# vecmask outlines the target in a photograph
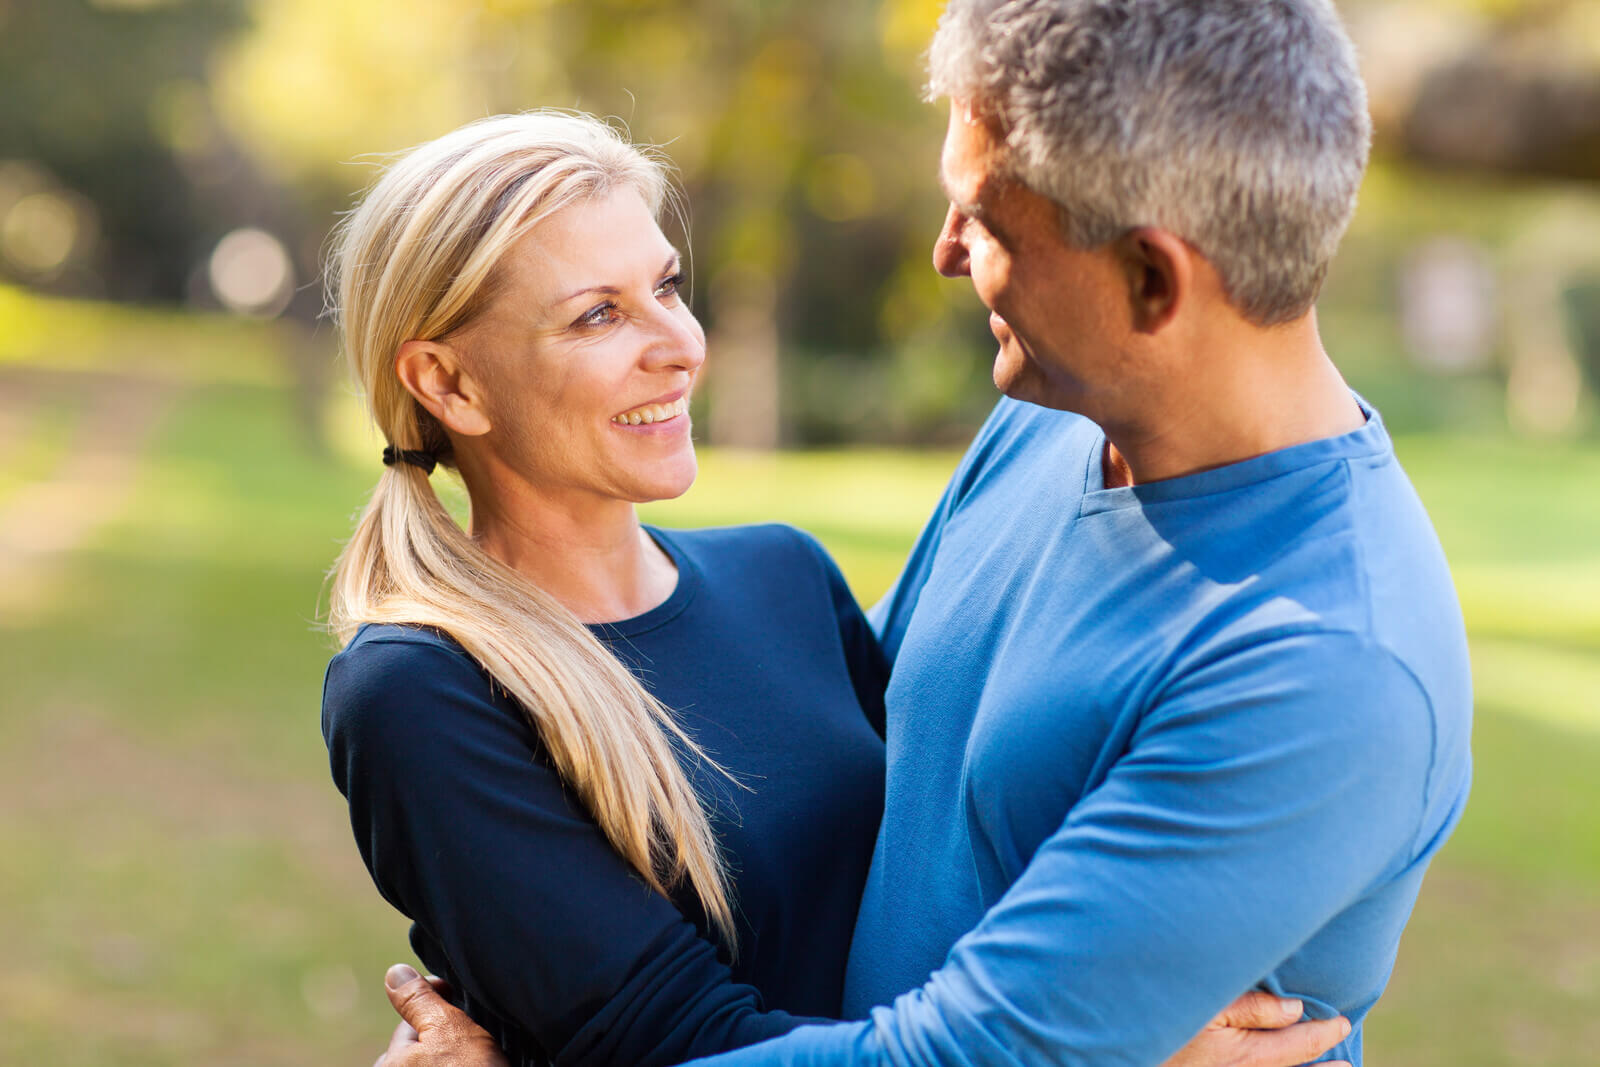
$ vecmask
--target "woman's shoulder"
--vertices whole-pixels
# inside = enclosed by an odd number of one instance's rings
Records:
[[[652,535],[667,541],[701,565],[717,571],[732,562],[770,563],[783,559],[808,560],[829,559],[827,552],[814,536],[794,526],[777,522],[688,529],[665,529],[652,527]]]
[[[416,625],[369,623],[361,626],[353,638],[333,658],[330,664],[330,678],[336,670],[364,680],[377,680],[392,674],[405,674],[412,668],[477,670],[476,663],[448,633],[432,627]]]
[[[364,623],[342,650],[341,655],[384,646],[398,646],[402,648],[431,648],[462,656],[466,655],[459,644],[446,632],[435,627],[410,624],[376,623]]]
[[[687,530],[654,531],[670,542],[669,549],[676,556],[690,561],[713,596],[726,602],[745,603],[753,598],[802,612],[854,603],[841,571],[822,544],[811,534],[784,523],[760,524]]]
[[[443,701],[457,705],[494,705],[498,698],[488,674],[447,634],[429,627],[388,624],[366,624],[330,662],[324,680],[323,705],[325,727],[341,722],[357,724],[382,713],[392,724],[399,710],[438,706]]]

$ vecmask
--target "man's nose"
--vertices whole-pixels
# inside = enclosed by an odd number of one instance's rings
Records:
[[[933,253],[933,265],[940,274],[947,277],[966,276],[969,271],[968,253],[963,241],[965,216],[952,204],[949,208],[942,228],[935,242]]]

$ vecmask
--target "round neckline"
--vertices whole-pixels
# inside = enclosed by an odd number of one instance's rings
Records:
[[[639,615],[620,620],[586,624],[596,637],[604,641],[636,636],[665,625],[683,612],[692,601],[699,587],[701,576],[698,568],[672,537],[664,530],[645,524],[643,529],[674,563],[677,573],[677,582],[672,592],[665,601]]]
[[[1305,442],[1229,464],[1183,476],[1129,486],[1105,487],[1102,458],[1107,440],[1097,426],[1096,441],[1086,464],[1081,511],[1085,514],[1156,503],[1197,498],[1234,490],[1325,462],[1383,454],[1389,447],[1388,435],[1378,412],[1356,393],[1351,394],[1367,419],[1363,425],[1345,433]]]

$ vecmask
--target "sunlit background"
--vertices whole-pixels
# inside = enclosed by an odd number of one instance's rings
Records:
[[[674,158],[690,204],[694,303],[711,335],[711,372],[696,401],[697,435],[706,445],[700,486],[650,516],[669,525],[785,518],[820,534],[867,602],[884,590],[965,440],[992,402],[985,318],[965,285],[937,278],[927,258],[943,209],[933,178],[943,117],[921,99],[921,57],[939,0],[0,0],[0,778],[0,1062],[63,1065],[371,1063],[390,1030],[382,969],[407,955],[403,924],[367,881],[326,769],[316,716],[328,638],[318,631],[322,576],[378,472],[379,441],[364,426],[321,313],[318,259],[329,227],[388,155],[483,114],[554,104],[608,115]],[[1341,2],[1362,50],[1377,127],[1376,160],[1319,313],[1331,351],[1353,384],[1382,409],[1450,554],[1471,631],[1479,702],[1475,800],[1426,887],[1388,995],[1369,1023],[1369,1062],[1384,1067],[1590,1064],[1600,1043],[1600,488],[1600,0]]]

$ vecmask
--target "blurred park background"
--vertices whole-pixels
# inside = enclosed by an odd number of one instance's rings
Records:
[[[935,277],[927,257],[944,208],[933,182],[943,116],[920,99],[921,58],[940,0],[0,0],[0,764],[0,1062],[63,1065],[370,1064],[392,1025],[380,976],[407,953],[404,924],[371,889],[327,773],[316,714],[329,639],[318,630],[322,578],[378,472],[378,453],[320,318],[318,255],[329,227],[386,155],[484,114],[551,104],[607,114],[670,153],[680,169],[692,217],[694,304],[711,332],[712,369],[696,400],[697,434],[706,445],[700,486],[648,515],[668,525],[782,519],[813,529],[836,553],[864,602],[883,592],[967,437],[990,405],[991,337],[968,286]],[[1349,379],[1382,409],[1451,557],[1471,632],[1478,699],[1476,790],[1466,819],[1427,884],[1389,992],[1369,1023],[1369,1062],[1384,1067],[1592,1064],[1600,1041],[1600,384],[1600,0],[1345,0],[1371,88],[1378,141],[1361,208],[1320,307],[1328,345]]]

